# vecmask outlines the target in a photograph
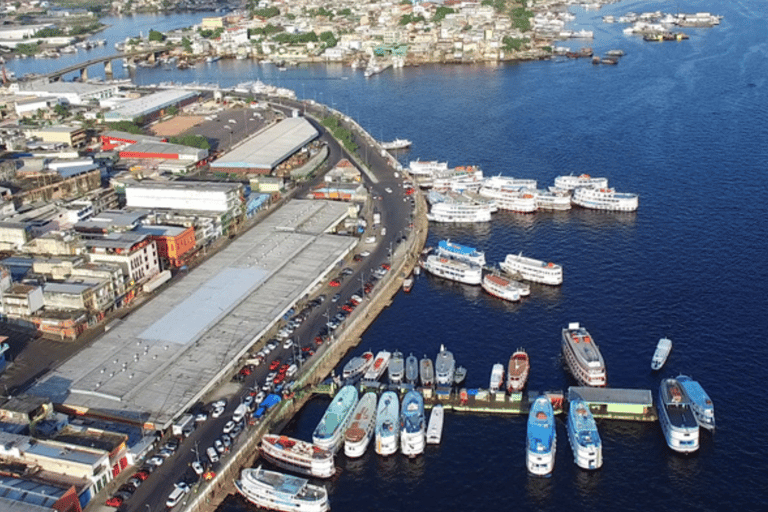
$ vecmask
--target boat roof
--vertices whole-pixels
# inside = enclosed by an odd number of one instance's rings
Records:
[[[465,255],[471,255],[479,252],[474,248],[467,246],[450,242],[450,240],[440,240],[438,245],[441,249],[445,249],[453,252]]]
[[[256,480],[264,483],[278,492],[296,496],[307,484],[309,480],[295,476],[258,468],[252,469],[250,475]]]
[[[576,400],[569,403],[569,413],[576,431],[580,432],[591,431],[597,432],[597,427],[593,416],[589,408],[589,405],[583,400]]]
[[[626,404],[653,405],[653,399],[651,390],[637,389],[607,388],[573,386],[568,388],[568,399],[570,403],[575,400],[582,399],[588,403],[605,404]]]
[[[345,419],[358,398],[357,388],[351,385],[345,385],[337,394],[327,409],[323,417],[317,427],[315,433],[321,436],[328,435],[334,432]]]
[[[696,382],[687,376],[680,375],[677,380],[684,390],[685,392],[692,401],[705,406],[712,406],[712,401],[697,380]]]
[[[584,327],[579,327],[575,329],[568,328],[564,329],[565,334],[570,342],[572,348],[579,358],[584,360],[590,368],[597,368],[604,367],[604,361],[599,349],[591,336]]]

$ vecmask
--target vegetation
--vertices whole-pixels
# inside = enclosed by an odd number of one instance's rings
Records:
[[[224,31],[224,27],[219,27],[213,30],[209,29],[203,29],[201,28],[197,30],[200,36],[206,39],[215,39],[219,38]]]
[[[211,149],[211,145],[209,140],[203,136],[194,134],[189,134],[191,135],[187,135],[172,137],[168,138],[170,143],[182,145],[196,148],[209,150]]]
[[[410,23],[424,22],[425,20],[423,16],[419,15],[415,16],[411,14],[401,16],[399,21],[399,25],[402,26],[406,25]]]
[[[268,36],[280,32],[284,30],[282,27],[269,24],[264,27],[260,28],[249,29],[249,35],[257,35]]]
[[[32,37],[35,38],[40,38],[59,37],[65,35],[63,30],[59,28],[43,28],[35,33]]]
[[[148,36],[148,41],[160,42],[164,41],[167,37],[162,33],[153,29],[150,29]]]
[[[514,51],[519,51],[531,41],[527,38],[513,38],[508,36],[504,36],[502,40],[503,48],[506,52]]]
[[[531,30],[532,26],[530,21],[533,16],[533,12],[529,11],[524,7],[520,7],[511,9],[510,15],[512,23],[512,26],[518,29],[523,32],[527,32]]]
[[[340,16],[349,16],[351,15],[351,11],[350,8],[345,8],[340,10],[336,13]]]
[[[137,124],[133,122],[129,121],[119,121],[117,122],[107,123],[107,125],[111,130],[115,130],[135,134],[142,134],[144,133],[141,127]]]
[[[323,119],[322,123],[333,135],[338,140],[339,140],[350,153],[354,153],[358,148],[352,139],[352,135],[351,131],[340,126],[338,119],[335,117],[331,116]]]
[[[69,30],[69,36],[77,36],[85,34],[91,34],[97,32],[106,26],[98,22],[85,25],[80,25],[72,26]]]
[[[313,32],[309,32],[298,34],[290,34],[283,32],[276,35],[272,38],[275,41],[282,44],[305,44],[311,42],[318,42],[319,39],[316,33],[312,31]]]
[[[191,42],[187,37],[183,37],[181,43],[182,49],[183,49],[185,53],[192,53],[192,46]]]
[[[70,111],[68,107],[64,105],[60,104],[57,104],[53,109],[54,113],[58,116],[62,118],[66,118],[70,115]]]
[[[319,34],[319,39],[324,43],[327,48],[335,47],[337,45],[338,41],[334,35],[332,31],[326,31]]]
[[[436,23],[442,21],[446,16],[448,14],[455,13],[454,9],[443,6],[439,6],[436,10],[434,15],[431,20],[431,21]]]
[[[36,55],[40,50],[40,46],[38,42],[34,43],[20,43],[15,47],[15,51],[23,55]]]
[[[280,11],[278,7],[272,6],[266,8],[258,9],[254,9],[251,11],[251,15],[263,18],[271,18],[280,15]]]

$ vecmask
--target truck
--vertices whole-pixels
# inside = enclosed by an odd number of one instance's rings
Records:
[[[184,414],[172,427],[172,432],[174,436],[182,436],[185,428],[191,425],[194,425],[194,415],[190,414]]]
[[[380,224],[381,222],[381,216],[380,212],[376,211],[374,211],[373,216],[373,221],[374,225]]]

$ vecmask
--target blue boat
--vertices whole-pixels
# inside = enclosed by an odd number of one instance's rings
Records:
[[[554,467],[556,447],[556,436],[553,407],[549,399],[542,395],[535,400],[530,409],[527,429],[526,450],[526,461],[528,470],[531,474],[542,476],[550,474]]]
[[[419,455],[424,451],[426,440],[426,426],[423,397],[418,391],[409,390],[403,398],[400,419],[400,438],[401,450],[403,454],[412,457]]]
[[[346,385],[338,392],[329,406],[315,430],[313,434],[313,443],[324,449],[331,451],[335,453],[341,445],[341,440],[351,418],[358,401],[358,392],[355,386],[350,385]]]
[[[587,403],[581,399],[575,399],[570,402],[567,426],[569,441],[573,451],[575,464],[584,469],[599,469],[602,465],[602,446],[596,423]]]
[[[438,255],[451,258],[468,263],[481,266],[485,265],[485,256],[483,252],[471,247],[451,242],[450,240],[441,240],[438,244]]]
[[[699,383],[684,375],[678,375],[677,380],[690,400],[690,405],[699,426],[714,432],[715,426],[714,405],[710,398]]]

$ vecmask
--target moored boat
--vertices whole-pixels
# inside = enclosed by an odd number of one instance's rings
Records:
[[[308,442],[276,434],[265,434],[262,438],[260,446],[260,452],[265,459],[281,468],[318,478],[330,478],[335,474],[334,453]]]
[[[690,400],[677,379],[663,379],[660,385],[657,409],[660,425],[668,446],[674,451],[685,453],[696,451],[699,447],[699,425],[690,405]]]
[[[418,380],[419,376],[419,369],[418,360],[412,353],[406,358],[405,369],[405,377],[407,382],[411,384],[415,384]]]
[[[466,378],[467,373],[467,369],[463,366],[459,366],[455,368],[454,377],[454,384],[458,386],[463,383]]]
[[[344,442],[344,452],[347,457],[354,458],[360,457],[364,454],[373,435],[376,423],[375,421],[377,405],[377,395],[373,392],[369,392],[364,394],[362,398],[358,403],[353,414],[351,422],[345,433]]]
[[[504,368],[502,364],[496,362],[492,368],[489,384],[489,388],[491,392],[495,392],[503,389],[504,383]]]
[[[402,285],[403,291],[407,293],[411,291],[414,281],[413,277],[409,275],[409,276],[404,279]]]
[[[612,211],[634,211],[638,209],[639,200],[637,194],[616,192],[614,188],[602,188],[580,187],[575,190],[571,198],[573,204],[580,206],[584,208]]]
[[[578,176],[569,175],[567,176],[559,176],[555,178],[554,183],[555,187],[567,190],[571,190],[583,187],[596,187],[603,188],[608,187],[608,179],[600,177],[593,177],[588,174],[582,174]]]
[[[575,464],[584,469],[599,469],[602,465],[602,445],[596,423],[587,403],[583,400],[577,399],[570,402],[567,426],[569,440],[574,456]]]
[[[439,191],[452,191],[457,192],[470,191],[477,192],[483,183],[483,171],[477,166],[462,166],[442,171],[436,171],[432,177],[432,189]]]
[[[554,187],[550,187],[547,190],[539,189],[532,190],[531,193],[535,196],[537,208],[541,210],[567,210],[571,209],[571,192],[567,190]]]
[[[482,279],[482,267],[478,265],[473,265],[465,262],[443,257],[433,254],[429,254],[422,260],[421,265],[424,269],[436,276],[466,284],[475,285],[480,284]]]
[[[407,139],[394,139],[396,140],[385,142],[381,142],[381,147],[386,150],[390,150],[405,149],[411,146],[412,142]]]
[[[537,207],[536,198],[532,191],[536,188],[537,184],[536,180],[519,179],[497,176],[486,179],[479,191],[479,195],[494,200],[498,208],[505,210],[524,213],[530,213],[536,211]]]
[[[527,426],[526,449],[526,463],[528,471],[532,474],[542,476],[551,473],[554,467],[556,448],[556,436],[553,407],[549,399],[542,395],[535,400],[530,409]]]
[[[402,353],[396,350],[393,353],[388,366],[388,374],[390,383],[394,384],[398,384],[403,381],[405,370],[405,362]]]
[[[528,378],[530,366],[529,358],[525,350],[520,348],[514,352],[510,358],[508,365],[507,378],[507,389],[509,393],[511,393],[522,390],[524,388]]]
[[[496,205],[488,201],[482,201],[464,194],[448,192],[441,194],[435,191],[430,191],[427,197],[430,204],[430,209],[427,215],[427,219],[431,221],[449,223],[465,223],[490,222],[492,213]]]
[[[377,381],[382,376],[388,365],[391,355],[389,351],[383,350],[377,353],[372,364],[363,376],[363,380],[368,381]]]
[[[420,373],[419,371],[422,386],[426,387],[430,387],[434,385],[434,367],[431,359],[430,359],[425,355],[420,362]]]
[[[439,386],[453,386],[455,367],[455,361],[452,353],[445,348],[442,344],[440,350],[437,356],[435,365],[436,383]]]
[[[655,371],[661,369],[665,363],[671,351],[672,347],[672,341],[666,337],[662,337],[659,341],[656,348],[652,358],[651,368]]]
[[[450,258],[471,264],[480,266],[485,265],[486,261],[484,252],[479,251],[475,248],[455,243],[448,240],[441,240],[438,242],[437,253],[440,256]]]
[[[522,256],[522,253],[518,254],[508,254],[500,266],[503,271],[514,275],[519,274],[523,279],[534,282],[550,285],[560,285],[563,281],[563,271],[562,266],[553,263]]]
[[[375,432],[376,444],[375,451],[380,455],[389,455],[396,452],[399,442],[400,429],[399,418],[399,402],[397,394],[392,391],[385,391],[379,399],[376,416],[376,425]]]
[[[433,407],[431,411],[427,429],[426,440],[427,444],[440,444],[441,440],[444,420],[444,406],[438,404]]]
[[[373,362],[373,352],[368,351],[359,356],[353,357],[344,367],[342,371],[342,379],[353,379],[367,372]]]
[[[238,492],[254,505],[271,510],[286,512],[324,512],[330,510],[327,491],[323,486],[310,484],[307,479],[272,471],[265,470],[260,467],[242,469],[240,479],[235,481],[235,486]]]
[[[324,449],[328,450],[334,453],[338,450],[341,444],[342,437],[352,416],[352,414],[358,401],[358,391],[353,385],[346,385],[336,394],[313,433],[313,443]]]
[[[690,405],[698,424],[702,427],[712,431],[715,429],[715,423],[714,406],[712,401],[698,381],[693,381],[690,377],[683,375],[679,375],[677,379],[688,397],[690,401]]]
[[[581,386],[606,387],[606,370],[604,361],[599,349],[585,328],[581,327],[578,323],[569,323],[567,328],[562,329],[562,348],[564,357],[571,373]]]
[[[425,444],[425,439],[426,429],[423,397],[418,391],[410,390],[405,395],[402,402],[400,420],[400,444],[401,451],[405,456],[413,457],[424,452]]]
[[[493,273],[486,273],[483,277],[481,284],[481,287],[488,293],[501,299],[513,302],[519,301],[521,296],[520,291],[520,284],[509,278]]]

